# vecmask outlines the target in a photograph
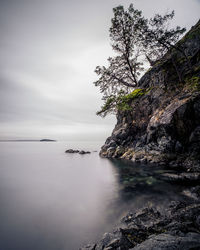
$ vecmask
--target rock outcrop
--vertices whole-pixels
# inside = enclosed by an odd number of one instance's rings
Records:
[[[176,165],[180,166],[190,171],[192,169],[199,170],[200,156],[200,20],[186,35],[183,39],[178,42],[177,47],[184,48],[187,55],[187,59],[179,50],[173,49],[169,52],[151,69],[143,76],[139,82],[139,88],[145,89],[145,94],[130,103],[131,110],[125,111],[118,111],[117,116],[117,123],[110,137],[106,140],[105,144],[101,149],[100,154],[102,157],[115,158],[123,158],[138,162],[147,162]]]
[[[175,249],[183,250],[194,249],[200,249],[200,187],[198,186],[185,191],[186,194],[190,194],[185,200],[185,202],[172,202],[164,212],[159,212],[155,207],[145,207],[133,213],[127,214],[122,220],[121,225],[110,233],[105,233],[100,241],[95,244],[88,245],[80,250],[126,250],[130,249],[139,250],[156,250],[160,249],[164,250]]]
[[[195,249],[200,249],[200,186],[198,186],[200,182],[200,20],[176,46],[180,48],[184,48],[185,55],[175,48],[168,53],[150,70],[143,76],[139,82],[139,86],[145,94],[130,102],[130,109],[125,111],[119,110],[117,114],[117,123],[111,135],[106,141],[100,152],[101,157],[127,159],[135,162],[150,163],[162,165],[172,168],[169,172],[161,173],[159,179],[183,185],[188,187],[181,193],[185,196],[183,202],[172,201],[170,205],[161,211],[154,207],[148,207],[131,212],[123,218],[120,225],[112,232],[104,234],[103,238],[96,243],[86,246],[81,250],[126,250],[130,249],[139,250],[159,250],[178,249],[182,250]]]

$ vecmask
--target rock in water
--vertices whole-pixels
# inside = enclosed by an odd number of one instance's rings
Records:
[[[86,151],[81,150],[79,153],[80,154],[90,154],[92,152]]]
[[[83,155],[84,154],[88,154],[92,153],[89,151],[79,150],[81,151],[77,150],[69,149],[64,152],[66,153],[78,153]]]
[[[78,150],[69,149],[64,152],[66,153],[79,153],[79,150]]]

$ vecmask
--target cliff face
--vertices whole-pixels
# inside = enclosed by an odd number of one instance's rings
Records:
[[[106,140],[105,144],[101,149],[100,154],[102,157],[115,158],[122,158],[140,162],[152,162],[152,163],[180,165],[188,169],[195,169],[199,168],[200,139],[200,20],[185,36],[181,41],[177,43],[178,48],[184,48],[188,61],[181,51],[173,49],[162,58],[162,60],[158,61],[155,66],[144,75],[139,82],[139,88],[144,89],[146,93],[130,103],[131,110],[125,111],[118,111],[117,118],[117,123],[110,137]]]

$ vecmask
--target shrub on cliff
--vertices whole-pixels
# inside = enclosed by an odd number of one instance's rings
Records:
[[[135,89],[135,90],[128,94],[124,95],[124,92],[122,92],[117,96],[114,95],[109,97],[102,107],[101,106],[101,110],[97,112],[97,115],[104,117],[108,114],[106,113],[114,113],[118,110],[123,111],[130,111],[131,109],[131,108],[130,104],[135,100],[146,93],[146,90],[142,89]]]

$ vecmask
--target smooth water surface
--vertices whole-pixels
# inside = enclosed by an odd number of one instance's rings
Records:
[[[0,244],[0,249],[5,250],[74,250],[101,237],[104,232],[110,230],[118,221],[130,208],[135,209],[139,208],[149,203],[153,203],[161,207],[166,205],[172,199],[182,199],[179,195],[181,188],[177,186],[173,186],[160,180],[157,178],[162,170],[152,167],[146,167],[139,165],[134,165],[119,161],[111,161],[107,159],[101,159],[96,151],[88,155],[70,154],[65,154],[64,151],[69,148],[91,150],[98,150],[99,146],[92,143],[79,143],[49,142],[0,142]]]

